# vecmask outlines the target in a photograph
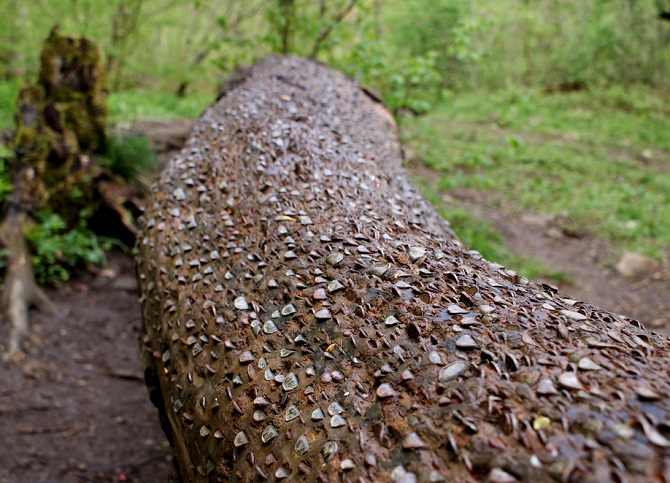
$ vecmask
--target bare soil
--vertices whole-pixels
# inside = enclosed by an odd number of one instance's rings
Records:
[[[1,369],[0,398],[0,482],[51,481],[123,481],[160,482],[168,480],[173,471],[171,451],[160,428],[157,413],[149,400],[138,358],[140,311],[132,259],[128,256],[112,252],[108,268],[48,293],[61,312],[59,317],[34,312],[31,316],[32,333],[24,348],[26,356]],[[474,193],[457,193],[460,202],[485,219],[489,219],[503,235],[511,251],[544,259],[547,264],[568,274],[574,283],[559,288],[568,295],[639,320],[654,330],[670,334],[670,274],[667,266],[645,278],[630,281],[605,266],[615,253],[606,242],[587,236],[576,238],[565,235],[550,218],[517,215],[486,198]],[[182,143],[191,127],[191,122],[164,123],[155,121],[136,128],[132,132],[149,135],[164,160]],[[4,318],[0,322],[0,343],[7,340],[8,322]],[[422,177],[426,172],[414,172]]]
[[[0,482],[74,481],[121,481],[164,482],[173,469],[170,449],[158,423],[157,412],[149,400],[138,356],[139,348],[138,334],[141,315],[132,260],[124,254],[111,253],[109,267],[98,273],[47,292],[61,313],[57,317],[36,312],[31,314],[32,334],[24,346],[25,355],[2,369],[0,388],[0,465]],[[0,341],[7,341],[8,323],[3,319],[0,332]]]

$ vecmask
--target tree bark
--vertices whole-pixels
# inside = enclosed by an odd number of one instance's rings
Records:
[[[315,481],[549,481],[660,481],[670,475],[668,340],[627,319],[561,295],[554,288],[530,281],[463,248],[449,227],[408,182],[401,166],[401,152],[391,115],[349,79],[316,63],[289,57],[273,57],[256,64],[246,79],[202,115],[181,155],[171,161],[152,190],[139,243],[138,268],[143,304],[144,334],[142,354],[149,386],[174,446],[183,481],[250,481],[292,479]]]
[[[36,305],[45,310],[55,317],[59,317],[56,307],[36,283],[33,274],[30,255],[25,240],[23,231],[30,222],[27,215],[11,207],[0,225],[0,243],[9,248],[9,253],[6,258],[6,266],[3,279],[2,306],[11,325],[10,335],[7,344],[7,350],[3,355],[4,361],[11,361],[16,357],[20,357],[21,343],[29,335],[29,311],[30,305]]]
[[[293,28],[294,17],[295,13],[294,6],[294,0],[279,0],[279,14],[282,23],[281,34],[281,51],[283,54],[287,54],[291,52],[291,35]]]

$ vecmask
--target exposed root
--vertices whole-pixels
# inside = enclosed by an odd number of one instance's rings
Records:
[[[10,338],[8,342],[8,350],[3,357],[5,361],[14,360],[19,354],[21,350],[21,344],[29,333],[29,308],[31,304],[52,314],[56,314],[57,310],[55,306],[44,292],[35,283],[30,256],[22,230],[31,223],[29,219],[24,213],[11,209],[0,226],[0,240],[10,252],[7,259],[4,291],[2,296],[3,308],[11,323]]]

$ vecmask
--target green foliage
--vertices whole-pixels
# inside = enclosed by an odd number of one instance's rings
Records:
[[[196,90],[215,87],[237,62],[250,62],[269,53],[282,51],[286,31],[289,51],[306,57],[315,53],[329,63],[343,64],[357,43],[375,41],[384,46],[383,55],[397,71],[411,59],[435,55],[435,67],[444,86],[454,89],[497,88],[513,85],[545,86],[555,90],[578,88],[583,85],[648,84],[667,87],[670,83],[670,50],[665,48],[670,40],[670,23],[658,20],[659,0],[614,0],[585,2],[581,0],[484,0],[476,2],[457,0],[322,0],[204,0],[180,2],[169,0],[111,0],[101,3],[95,0],[32,2],[8,0],[0,4],[0,79],[35,78],[38,62],[35,53],[58,17],[62,30],[91,37],[101,45],[106,54],[112,87],[121,88],[139,87],[144,90],[175,91],[184,81]]]
[[[401,64],[410,59],[431,59],[431,66],[442,85],[451,86],[464,84],[460,79],[468,77],[464,75],[471,65],[477,65],[482,55],[481,48],[477,41],[477,35],[483,31],[484,23],[480,18],[473,17],[471,3],[458,0],[422,0],[418,2],[405,2],[399,3],[385,12],[384,23],[393,28],[387,39],[391,52],[391,56]]]
[[[35,277],[39,284],[57,285],[68,280],[75,274],[80,274],[87,264],[100,265],[106,265],[105,250],[110,248],[110,241],[100,241],[95,234],[86,228],[86,213],[82,214],[79,226],[69,231],[66,224],[58,215],[51,213],[37,212],[36,217],[37,223],[27,232],[26,237],[33,255],[32,260]]]
[[[383,97],[390,109],[395,113],[405,109],[421,114],[428,112],[438,98],[439,92],[439,86],[441,78],[436,68],[437,54],[431,51],[425,56],[420,55],[408,59],[403,63],[395,67],[388,79],[388,84],[381,86]]]
[[[149,144],[148,139],[144,136],[131,136],[122,138],[108,137],[106,141],[106,149],[104,154],[100,161],[100,165],[108,169],[112,173],[138,186],[145,184],[145,180],[156,171],[156,158],[154,153]]]

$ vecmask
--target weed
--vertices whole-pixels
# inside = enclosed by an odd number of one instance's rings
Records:
[[[44,212],[38,212],[35,216],[37,223],[30,228],[25,235],[30,247],[35,278],[39,284],[57,285],[70,279],[72,275],[81,273],[87,264],[100,265],[104,266],[107,262],[104,251],[112,247],[108,240],[99,240],[94,233],[87,229],[85,223],[85,216],[81,217],[79,226],[69,231],[65,222],[56,214]]]

